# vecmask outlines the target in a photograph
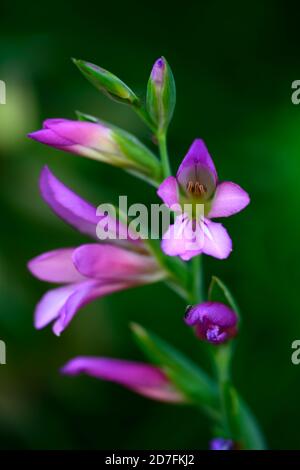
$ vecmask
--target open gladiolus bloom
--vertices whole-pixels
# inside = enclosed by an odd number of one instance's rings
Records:
[[[174,224],[170,226],[163,237],[162,248],[165,253],[171,256],[179,256],[184,260],[188,260],[195,256],[203,253],[221,259],[227,258],[232,250],[232,242],[225,228],[219,223],[212,222],[211,218],[227,217],[239,212],[248,205],[250,200],[248,194],[237,184],[230,182],[219,183],[217,173],[213,162],[203,141],[197,138],[193,143],[178,169],[176,177],[170,176],[163,181],[158,190],[158,194],[166,205],[177,213]],[[188,206],[188,212],[184,211]]]

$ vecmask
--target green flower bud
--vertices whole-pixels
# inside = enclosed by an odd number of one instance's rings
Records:
[[[174,78],[170,67],[164,57],[161,57],[155,62],[148,82],[147,91],[147,111],[157,127],[158,131],[166,131],[167,128],[172,118],[176,102],[176,90]]]
[[[114,100],[119,102],[137,106],[139,105],[139,99],[131,89],[123,82],[117,77],[113,74],[106,70],[98,66],[88,62],[81,60],[73,59],[74,64],[76,65],[83,74],[95,87]]]

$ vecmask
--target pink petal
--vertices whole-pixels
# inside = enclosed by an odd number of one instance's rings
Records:
[[[73,284],[48,291],[42,298],[36,307],[34,324],[37,329],[41,329],[54,320],[56,320],[53,327],[53,331],[58,337],[68,325],[78,310],[90,302],[105,295],[131,287],[130,282],[101,284],[99,281],[90,280],[81,283]]]
[[[91,357],[77,357],[68,362],[62,369],[63,374],[75,376],[82,373],[100,379],[117,383],[151,399],[169,402],[180,402],[184,401],[183,396],[173,388],[165,374],[157,367],[146,364],[116,359]]]
[[[105,281],[120,281],[124,280],[140,284],[147,282],[153,282],[156,280],[161,279],[165,276],[164,272],[160,269],[156,261],[150,256],[141,254],[108,244],[104,245],[96,244],[87,244],[76,249],[73,254],[73,261],[78,271],[84,276]]]
[[[178,185],[175,177],[171,176],[169,176],[162,182],[157,191],[158,196],[163,200],[164,204],[165,204],[169,207],[173,206],[179,203],[179,200]]]
[[[55,132],[50,129],[42,129],[28,134],[28,137],[41,143],[66,151],[72,151],[73,143],[69,140],[56,134]]]
[[[180,257],[183,261],[188,261],[194,257],[199,255],[202,254],[203,250],[199,248],[199,249],[188,250],[185,252],[179,255]]]
[[[43,198],[46,202],[56,214],[79,231],[95,238],[96,236],[96,227],[101,217],[96,215],[96,208],[81,198],[66,186],[51,173],[51,172],[46,165],[41,172],[40,181],[40,189]]]
[[[239,212],[245,208],[250,202],[250,198],[246,191],[245,191],[238,185],[234,183],[230,182],[223,182],[217,186],[215,194],[209,214],[209,218],[220,217],[227,217]]]
[[[54,176],[46,165],[41,172],[40,181],[40,190],[43,198],[55,213],[65,221],[81,232],[97,239],[96,228],[98,233],[110,226],[114,228],[115,239],[109,240],[113,243],[134,248],[145,247],[141,239],[136,239],[136,236],[127,229],[126,225],[115,219],[103,214],[99,213],[94,206],[87,202],[75,193]]]
[[[29,134],[29,137],[39,142],[65,151],[97,158],[97,151],[103,151],[116,153],[118,150],[111,137],[111,130],[99,123],[94,123],[63,119],[47,119],[43,125],[43,129]]]
[[[183,235],[182,234],[184,227],[185,219],[183,215],[180,215],[176,217],[174,224],[170,225],[166,232],[163,235],[162,240],[161,247],[164,253],[170,256],[177,256],[185,252],[186,248],[185,245],[186,243]]]
[[[61,287],[50,290],[43,296],[37,305],[35,310],[34,319],[34,325],[36,329],[41,329],[43,328],[58,317],[62,308],[63,308],[69,297],[74,293],[77,288],[77,284],[73,284]]]
[[[176,217],[175,224],[171,225],[170,226],[163,236],[162,244],[161,246],[164,253],[170,256],[179,256],[184,260],[188,260],[202,252],[204,240],[204,234],[201,228],[201,224],[197,224],[196,229],[192,229],[195,225],[193,221],[189,219],[187,215],[183,214]]]
[[[230,254],[232,250],[232,242],[226,230],[222,224],[213,222],[208,219],[205,219],[204,232],[205,233],[204,244],[202,249],[203,253],[214,257],[219,259],[223,259],[227,258]]]
[[[72,259],[72,255],[74,251],[74,248],[68,248],[64,249],[59,249],[48,252],[36,257],[30,261],[29,260],[28,267],[29,271],[36,277],[41,280],[58,283],[75,283],[84,280],[83,276],[79,273],[75,267]]]
[[[202,139],[195,139],[190,147],[179,168],[177,174],[177,178],[181,179],[180,178],[180,174],[190,167],[194,165],[198,165],[204,168],[211,173],[214,177],[215,181],[217,181],[217,174],[215,166],[206,146]]]

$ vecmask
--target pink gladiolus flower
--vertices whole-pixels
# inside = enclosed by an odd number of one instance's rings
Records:
[[[40,280],[63,284],[63,286],[49,291],[44,295],[36,307],[34,324],[38,330],[53,322],[53,331],[57,336],[67,327],[78,310],[82,307],[95,299],[123,289],[154,282],[164,278],[165,274],[148,251],[141,239],[133,240],[128,232],[127,227],[118,222],[118,232],[124,232],[128,235],[126,240],[110,240],[110,243],[93,243],[80,246],[76,248],[62,248],[45,253],[31,260],[28,264],[29,271]],[[42,196],[55,213],[71,225],[83,233],[96,238],[96,227],[102,215],[96,215],[96,209],[65,186],[45,167],[41,173],[40,184]]]
[[[170,256],[179,256],[184,260],[188,260],[195,256],[203,253],[221,259],[227,258],[232,250],[232,242],[225,228],[219,223],[212,222],[211,218],[227,217],[239,212],[249,204],[250,200],[249,195],[237,184],[230,182],[219,182],[214,164],[203,141],[197,138],[193,143],[178,169],[176,177],[171,176],[165,179],[158,189],[158,194],[165,204],[177,213],[175,221],[164,234],[162,244],[163,251]],[[182,208],[183,204],[187,204],[193,209],[186,213]],[[199,206],[202,210],[201,214],[197,213]]]
[[[116,359],[96,357],[78,357],[69,361],[61,370],[62,374],[73,376],[84,374],[100,379],[117,383],[139,394],[155,400],[167,402],[180,403],[185,401],[184,397],[175,388],[161,369],[148,364]]]

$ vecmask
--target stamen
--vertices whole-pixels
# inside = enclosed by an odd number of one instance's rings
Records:
[[[212,325],[207,329],[206,333],[206,337],[208,341],[212,343],[217,344],[224,342],[228,337],[228,335],[226,331],[224,331],[222,332],[220,327],[217,325]]]
[[[195,185],[195,194],[200,195],[202,195],[207,191],[205,186],[202,184],[198,182],[196,182]]]
[[[201,196],[207,192],[207,190],[206,186],[197,181],[194,183],[193,181],[189,181],[186,186],[188,194],[189,192],[198,196]]]
[[[215,341],[217,340],[220,333],[220,329],[219,326],[215,325],[212,325],[207,329],[206,336],[209,341]]]
[[[187,190],[189,193],[193,193],[194,189],[194,183],[191,181],[190,180],[187,184]]]

